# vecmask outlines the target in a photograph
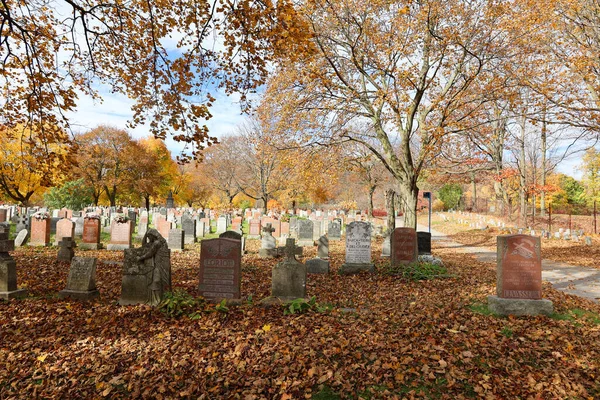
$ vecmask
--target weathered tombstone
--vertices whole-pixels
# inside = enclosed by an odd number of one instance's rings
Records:
[[[276,244],[276,239],[272,235],[274,230],[269,222],[266,227],[263,228],[263,235],[261,241],[261,247],[259,250],[259,256],[262,258],[272,258],[277,255]]]
[[[416,262],[418,255],[417,234],[415,230],[411,228],[397,228],[392,232],[391,241],[391,259],[392,265],[405,264]]]
[[[121,297],[119,301],[119,305],[144,304],[158,305],[161,302],[165,291],[171,290],[171,274],[170,251],[165,240],[156,229],[149,229],[142,241],[142,248],[125,249],[124,258]]]
[[[297,220],[298,240],[298,244],[301,246],[310,246],[314,245],[313,234],[314,232],[313,221],[309,220]]]
[[[30,244],[32,246],[48,246],[50,242],[50,218],[48,214],[39,212],[33,215],[30,221],[31,225]]]
[[[497,237],[497,296],[488,296],[488,305],[491,312],[500,315],[536,315],[541,314],[550,315],[553,311],[553,306],[551,301],[542,298],[541,242],[539,237],[524,235],[503,235]]]
[[[272,268],[272,296],[280,299],[284,301],[288,301],[306,297],[306,277],[307,271],[306,266],[295,259],[295,240],[289,237],[286,242],[285,253],[285,259]]]
[[[80,238],[83,236],[83,232],[84,218],[80,216],[72,218],[75,224],[74,234],[75,236]]]
[[[591,237],[587,236],[585,236],[585,243],[587,246],[591,246],[592,245],[592,241]]]
[[[322,221],[314,220],[316,221],[311,221],[313,224],[313,234],[312,236],[313,242],[317,240],[322,235],[321,226]]]
[[[182,218],[182,229],[184,232],[184,244],[192,244],[196,242],[196,220],[188,215],[184,215]]]
[[[200,268],[200,279],[199,290],[201,295],[206,298],[211,300],[230,299],[241,299],[241,241],[236,239],[223,238],[203,240],[201,245]]]
[[[78,300],[91,300],[99,296],[99,292],[96,287],[95,277],[96,273],[97,259],[95,258],[74,257],[71,262],[69,274],[66,288],[58,293],[59,297],[62,298],[69,297]]]
[[[17,216],[16,227],[16,231],[19,232],[24,229],[29,231],[30,221],[29,216],[25,214],[21,214]]]
[[[137,236],[143,238],[145,235],[148,229],[149,221],[149,216],[148,212],[144,210],[141,214],[140,217],[139,222],[137,226]]]
[[[329,242],[328,237],[324,235],[320,237],[318,242],[317,257],[306,261],[307,272],[310,273],[325,274],[329,273],[330,266],[328,258],[329,258]]]
[[[328,236],[329,240],[333,241],[337,241],[341,240],[341,224],[340,220],[335,219],[335,220],[329,222],[328,225]]]
[[[100,240],[101,236],[101,228],[100,217],[95,214],[88,214],[84,219],[83,228],[82,243],[80,244],[80,248],[85,249],[97,250],[101,248]]]
[[[4,208],[0,208],[0,223],[5,222],[8,220],[8,210]]]
[[[172,251],[183,251],[184,247],[184,238],[185,232],[180,229],[170,229],[167,241],[168,243],[168,248]]]
[[[329,257],[329,240],[327,236],[324,235],[319,238],[318,242],[317,253],[317,257],[321,258],[322,259],[328,259]]]
[[[17,289],[16,261],[10,256],[9,252],[14,250],[14,240],[8,240],[9,234],[4,231],[0,233],[0,299],[8,300],[14,298],[24,297],[28,292],[24,289]]]
[[[196,231],[196,237],[199,238],[203,238],[205,235],[205,222],[201,220],[197,222]]]
[[[390,257],[391,255],[391,242],[390,235],[387,231],[383,237],[381,258],[382,257]]]
[[[110,241],[107,247],[108,250],[121,250],[130,249],[132,244],[131,235],[131,221],[123,219],[115,218],[111,226],[111,236]]]
[[[220,216],[217,220],[217,232],[215,233],[219,234],[224,233],[227,229],[227,220],[225,216]]]
[[[75,224],[70,219],[64,218],[57,223],[55,238],[55,246],[58,246],[61,240],[66,237],[74,238],[75,228]]]
[[[417,231],[418,253],[420,255],[426,255],[431,254],[431,234],[432,233],[428,232],[419,231],[418,233]]]
[[[27,229],[22,229],[17,235],[15,239],[15,245],[16,247],[20,247],[26,244],[27,240],[29,237],[29,233]]]
[[[371,261],[371,227],[370,223],[357,221],[349,224],[346,229],[346,253],[345,262],[340,269],[340,274],[351,274],[363,271],[374,272],[374,265]]]
[[[74,256],[74,248],[76,247],[76,243],[72,237],[63,237],[59,243],[58,242],[59,250],[57,256],[57,260],[65,262],[71,262]]]
[[[290,235],[295,238],[299,237],[298,236],[298,217],[290,217],[289,224]]]

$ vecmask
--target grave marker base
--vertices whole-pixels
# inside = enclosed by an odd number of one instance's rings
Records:
[[[531,316],[540,315],[551,315],[553,312],[553,305],[552,301],[545,299],[536,300],[530,299],[508,299],[490,295],[488,298],[488,309],[493,313],[497,315],[504,316],[512,315],[517,316],[522,316],[527,315]]]
[[[79,249],[90,250],[98,250],[102,249],[102,244],[90,243],[82,243],[78,244]]]
[[[314,258],[306,261],[307,273],[320,274],[328,274],[330,270],[330,264],[328,260],[318,258]]]
[[[339,273],[345,275],[356,274],[365,271],[370,272],[374,272],[375,268],[374,269],[374,264],[360,264],[344,263],[340,268]]]
[[[68,290],[64,289],[58,293],[59,298],[66,298],[68,297],[77,300],[83,301],[92,300],[99,297],[99,290],[85,291],[78,291]]]
[[[132,248],[132,246],[131,245],[123,244],[108,244],[107,249],[107,250],[112,251],[124,250]]]
[[[0,292],[0,299],[7,300],[9,300],[15,298],[21,298],[26,296],[27,294],[27,290],[25,289],[17,289],[17,290],[5,292]]]

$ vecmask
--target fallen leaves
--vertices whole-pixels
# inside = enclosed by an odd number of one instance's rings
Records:
[[[242,296],[253,299],[224,313],[207,313],[199,320],[171,319],[147,306],[117,307],[122,273],[117,252],[85,252],[100,257],[97,277],[101,298],[98,302],[86,303],[58,299],[53,295],[64,288],[69,267],[55,262],[55,254],[50,248],[38,253],[25,248],[14,253],[18,265],[19,282],[27,282],[32,296],[22,301],[0,302],[0,383],[0,397],[111,398],[161,397],[166,398],[309,398],[328,391],[346,398],[458,398],[462,396],[498,398],[592,398],[598,393],[597,380],[600,375],[600,331],[592,319],[555,320],[544,317],[522,318],[498,318],[474,312],[471,305],[485,302],[486,296],[495,290],[495,272],[486,265],[447,249],[433,249],[442,257],[456,278],[412,283],[378,273],[344,277],[335,273],[343,261],[343,243],[331,242],[331,275],[308,275],[307,292],[321,303],[334,305],[330,312],[284,316],[280,308],[265,309],[255,304],[270,293],[271,268],[277,260],[263,260],[256,257],[257,241],[249,241],[242,274]],[[173,255],[173,285],[197,296],[198,252],[188,251]],[[577,307],[600,313],[600,307],[544,286],[544,296],[550,298],[559,312]],[[40,264],[45,265],[46,274],[36,274]],[[316,251],[311,247],[304,252],[312,257]]]

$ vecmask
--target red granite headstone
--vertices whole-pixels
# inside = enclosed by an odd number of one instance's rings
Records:
[[[249,235],[255,236],[259,236],[260,234],[260,229],[261,225],[260,220],[256,219],[251,219],[249,225]]]
[[[58,243],[65,237],[69,237],[74,238],[75,223],[67,218],[63,218],[57,222],[56,228],[55,241],[55,245],[58,246]]]
[[[241,240],[223,238],[203,240],[201,246],[199,291],[202,296],[208,299],[214,300],[225,299],[239,299],[241,296]]]
[[[281,222],[281,235],[289,235],[290,233],[290,223],[288,222]]]
[[[402,264],[408,264],[417,261],[418,252],[417,235],[415,229],[409,228],[397,228],[392,232],[391,241],[391,260],[393,265]]]
[[[156,228],[159,232],[163,238],[168,239],[170,228],[171,230],[171,222],[170,222],[163,216],[161,216],[157,218],[156,223]]]
[[[94,244],[100,244],[100,233],[101,231],[100,220],[96,219],[89,219],[85,218],[84,221],[83,232],[82,239],[83,243]]]
[[[7,218],[7,214],[8,210],[6,209],[0,209],[0,223],[5,222],[6,222]]]
[[[47,246],[50,242],[50,230],[51,226],[50,223],[50,219],[38,219],[32,216],[31,221],[31,232],[30,245],[35,246]]]
[[[536,237],[527,235],[503,235],[497,237],[497,296],[502,298],[523,299],[542,299],[542,293],[541,243],[540,237]]]

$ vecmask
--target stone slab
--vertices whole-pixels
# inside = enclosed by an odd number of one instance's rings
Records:
[[[26,296],[27,294],[27,290],[25,289],[19,289],[17,290],[5,292],[0,292],[0,299],[7,300],[9,300],[15,298],[21,298]]]
[[[330,264],[328,260],[317,258],[313,258],[315,259],[310,259],[306,261],[307,273],[320,274],[328,274],[330,271]]]
[[[519,316],[551,315],[553,312],[553,304],[550,300],[546,299],[535,300],[531,299],[517,299],[501,298],[497,296],[488,296],[488,307],[491,312],[497,315],[506,316],[510,315]]]
[[[374,272],[375,268],[374,269],[374,264],[360,264],[344,263],[340,268],[339,273],[345,275],[356,274],[364,271],[369,272]]]
[[[71,298],[77,300],[83,301],[92,300],[99,297],[99,290],[85,291],[86,292],[69,290],[65,289],[58,293],[59,298]]]

